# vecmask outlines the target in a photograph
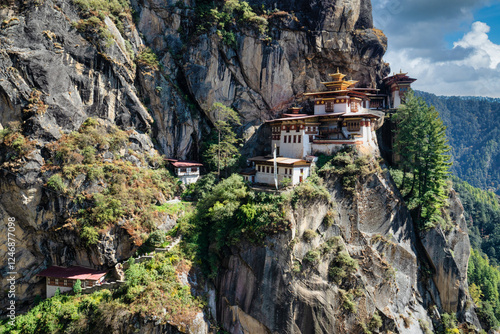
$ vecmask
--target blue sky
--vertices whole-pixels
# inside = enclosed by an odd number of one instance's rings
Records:
[[[399,72],[400,69],[418,79],[412,87],[439,95],[468,95],[500,97],[500,0],[372,0],[374,24],[376,28],[382,29],[388,38],[388,50],[384,58],[391,64],[392,72]]]

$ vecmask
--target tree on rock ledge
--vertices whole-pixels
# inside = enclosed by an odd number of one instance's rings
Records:
[[[445,132],[446,128],[433,106],[429,107],[422,98],[415,97],[412,91],[406,95],[406,103],[399,108],[393,117],[397,125],[395,132],[395,152],[398,156],[398,163],[403,172],[400,188],[418,226],[423,229],[429,223],[435,224],[440,216],[440,210],[444,205],[447,198],[446,191],[447,187],[446,182],[451,164],[448,145]]]
[[[215,118],[213,136],[211,140],[207,143],[208,147],[204,153],[205,160],[213,167],[217,169],[218,180],[220,177],[221,170],[226,170],[236,164],[240,156],[239,151],[237,146],[238,140],[234,131],[234,127],[241,124],[240,122],[239,115],[231,108],[219,103],[214,103],[209,113],[213,113]]]

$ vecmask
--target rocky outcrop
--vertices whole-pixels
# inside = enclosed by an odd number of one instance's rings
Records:
[[[248,142],[247,151],[251,156],[260,143],[254,134],[258,125],[294,103],[296,97],[306,92],[324,89],[321,82],[329,79],[328,74],[334,72],[338,66],[352,78],[360,81],[361,86],[376,86],[389,69],[382,61],[387,42],[385,36],[373,27],[371,16],[371,5],[369,1],[354,1],[344,2],[329,0],[315,2],[303,1],[263,2],[270,12],[266,17],[269,22],[269,39],[265,39],[242,22],[235,34],[236,46],[225,45],[214,29],[202,35],[196,31],[198,22],[191,21],[195,16],[194,3],[190,2],[146,0],[134,2],[134,8],[139,14],[138,28],[143,33],[145,41],[154,48],[161,57],[165,77],[176,79],[181,86],[185,83],[187,96],[191,97],[210,119],[214,117],[209,111],[214,102],[221,102],[234,108],[243,118],[242,134]],[[163,99],[163,105],[151,106],[156,114],[165,114],[166,103]],[[166,135],[161,127],[158,134],[162,138]],[[261,7],[263,3],[259,1],[257,6]]]
[[[308,107],[301,97],[303,93],[322,89],[322,84],[337,67],[363,86],[376,86],[389,69],[381,60],[388,43],[383,33],[372,26],[370,0],[270,1],[248,1],[265,9],[265,19],[269,22],[267,36],[260,34],[250,25],[242,24],[234,29],[235,43],[224,43],[215,28],[201,32],[197,30],[196,1],[131,0],[136,22],[126,15],[120,16],[120,24],[110,16],[101,17],[103,25],[91,36],[78,28],[83,13],[71,0],[9,1],[0,11],[0,130],[15,120],[21,122],[24,135],[34,142],[33,150],[13,169],[2,169],[0,181],[0,221],[16,217],[16,268],[21,277],[17,283],[19,301],[29,304],[37,293],[42,295],[43,283],[34,275],[49,264],[111,267],[134,253],[136,245],[119,223],[105,232],[97,246],[88,248],[65,221],[73,209],[69,194],[53,193],[44,186],[48,144],[77,129],[90,116],[128,131],[131,152],[159,152],[169,157],[195,159],[215,117],[209,110],[215,101],[232,106],[242,117],[241,135],[245,140],[245,152],[252,156],[267,143],[267,135],[259,131],[260,125],[296,101]],[[334,205],[316,201],[301,204],[290,213],[292,228],[289,232],[266,239],[262,245],[241,244],[232,248],[217,279],[213,315],[230,333],[358,333],[367,325],[401,333],[422,333],[420,319],[432,323],[426,311],[432,304],[445,311],[460,311],[472,323],[474,316],[465,306],[467,288],[465,279],[468,245],[459,211],[453,217],[459,226],[449,231],[433,230],[424,235],[424,253],[416,248],[416,236],[409,216],[397,192],[384,174],[376,173],[360,182],[355,196],[342,190],[336,180],[330,180],[329,189]],[[137,319],[126,315],[104,331],[123,333],[132,331],[178,333],[172,326],[158,326],[152,321],[140,326]],[[158,63],[136,61],[147,45],[156,52]],[[422,279],[422,256],[429,257],[435,272],[428,280]],[[0,251],[7,252],[6,225],[0,224]],[[77,181],[91,193],[102,190],[102,185]],[[132,165],[143,167],[137,158],[125,151],[123,155]],[[209,330],[200,317],[198,333]],[[171,226],[169,222],[156,221],[157,225]],[[2,276],[8,271],[4,264],[0,269]],[[113,161],[108,151],[103,158]],[[2,279],[2,292],[7,282]]]
[[[444,301],[448,298],[445,291],[439,291],[440,274],[435,275],[436,287],[432,280],[423,285],[421,280],[422,256],[415,247],[417,237],[410,216],[396,190],[384,174],[376,173],[360,181],[354,197],[347,196],[332,179],[329,184],[329,189],[334,200],[334,223],[329,227],[326,217],[332,209],[329,204],[315,201],[301,204],[293,211],[291,232],[275,237],[267,238],[262,246],[243,244],[231,248],[231,255],[226,260],[217,281],[218,298],[217,315],[223,326],[232,333],[362,333],[363,326],[368,326],[374,314],[378,314],[382,320],[381,329],[398,333],[423,333],[425,326],[432,330],[432,322],[427,312],[430,306],[435,305],[442,310],[441,306],[424,292],[429,289],[438,290]],[[344,248],[358,265],[352,277],[339,281],[332,277],[331,269],[337,255],[325,252],[325,246],[333,241],[340,243],[334,247]],[[314,251],[319,251],[320,257],[313,266],[308,259]],[[465,277],[457,277],[456,281],[448,282],[449,286],[456,284],[465,284]],[[462,253],[464,262],[469,256]],[[441,251],[449,251],[448,244]]]
[[[455,191],[451,190],[448,201],[448,206],[446,210],[450,220],[447,225],[437,227],[420,234],[421,240],[431,264],[433,273],[432,278],[437,290],[430,290],[431,297],[439,304],[445,312],[458,314],[474,325],[480,327],[477,317],[473,311],[468,295],[467,272],[471,246],[469,240],[467,227],[464,215],[464,209]]]

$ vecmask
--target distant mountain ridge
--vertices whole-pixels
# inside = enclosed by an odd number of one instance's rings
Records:
[[[438,96],[433,94],[420,91],[415,91],[416,95],[421,97],[429,104],[434,106],[439,113],[444,123],[447,127],[447,137],[452,148],[453,164],[452,170],[457,176],[475,186],[487,190],[491,190],[500,196],[500,98],[480,97]]]

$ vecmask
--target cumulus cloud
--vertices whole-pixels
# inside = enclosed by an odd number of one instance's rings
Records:
[[[488,5],[489,1],[473,0],[409,0],[404,2],[400,0],[372,0],[374,20],[376,27],[381,28],[388,37],[389,48],[385,58],[391,65],[394,71],[401,69],[418,79],[413,88],[441,95],[476,95],[500,97],[500,46],[492,42],[489,37],[490,27],[485,23],[477,21],[473,23],[474,19],[473,14],[475,10]],[[456,39],[451,47],[445,37],[462,32],[464,36]]]
[[[477,21],[473,23],[471,31],[464,35],[462,39],[454,43],[454,49],[460,48],[467,49],[471,49],[474,51],[461,63],[474,67],[475,69],[484,68],[496,69],[500,61],[500,45],[495,44],[489,40],[488,34],[490,31],[490,27],[485,23]]]

